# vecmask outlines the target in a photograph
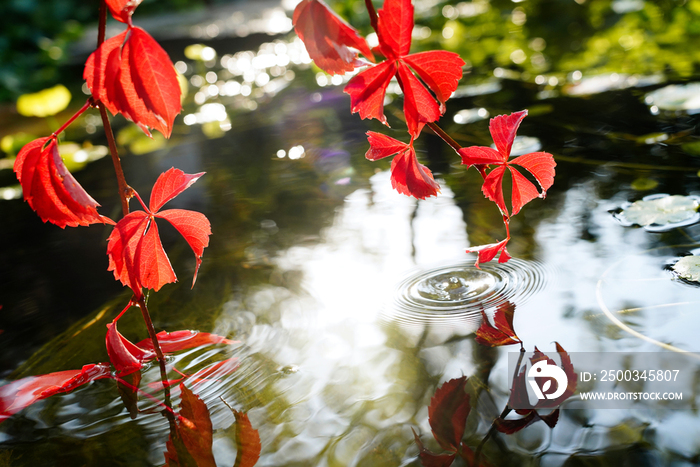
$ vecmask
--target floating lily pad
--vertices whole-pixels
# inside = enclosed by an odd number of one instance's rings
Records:
[[[700,215],[697,211],[700,206],[700,197],[662,194],[648,195],[641,200],[623,205],[619,211],[614,214],[617,220],[624,226],[638,225],[643,227],[647,230],[659,232],[678,227],[692,224],[700,220]]]
[[[690,83],[681,85],[669,85],[649,93],[645,97],[645,104],[652,106],[652,112],[660,110],[669,111],[683,111],[692,114],[700,112],[700,83]]]
[[[695,282],[700,282],[700,256],[686,256],[682,258],[672,266],[673,271],[682,279]]]

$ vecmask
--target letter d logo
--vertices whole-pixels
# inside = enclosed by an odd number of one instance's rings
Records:
[[[534,393],[539,400],[550,399],[556,399],[563,395],[568,385],[568,378],[565,372],[560,368],[554,364],[548,364],[547,360],[542,360],[533,365],[528,372],[528,381]],[[547,380],[544,384],[541,390],[536,378],[552,378],[556,381],[557,385],[556,391],[549,395],[548,392],[551,388],[551,380]]]

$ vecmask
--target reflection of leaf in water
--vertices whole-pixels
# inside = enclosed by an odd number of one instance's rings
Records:
[[[700,282],[700,257],[696,256],[685,256],[672,266],[672,269],[683,279],[698,282]]]
[[[700,204],[696,198],[677,195],[670,196],[666,195],[651,195],[633,203],[623,208],[618,217],[621,221],[642,226],[646,226],[655,225],[667,227],[676,227],[668,225],[692,220],[698,216],[697,211]]]

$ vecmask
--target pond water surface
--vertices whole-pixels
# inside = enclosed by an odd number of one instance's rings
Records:
[[[439,197],[418,201],[391,189],[387,162],[367,162],[365,132],[381,126],[352,116],[342,86],[316,76],[291,36],[252,37],[219,42],[216,63],[180,57],[181,71],[190,80],[188,101],[170,140],[161,147],[125,133],[122,148],[127,181],[145,198],[157,175],[173,166],[188,172],[208,172],[200,181],[168,206],[202,211],[211,220],[213,232],[195,288],[188,287],[194,264],[190,251],[174,230],[162,229],[165,247],[181,280],[148,297],[157,330],[193,329],[234,338],[239,344],[198,348],[170,356],[168,362],[187,374],[224,358],[238,357],[237,371],[200,384],[198,392],[211,411],[217,465],[233,465],[237,456],[232,415],[221,400],[248,413],[263,442],[259,466],[381,466],[420,465],[412,427],[432,450],[439,450],[430,433],[427,408],[438,385],[465,374],[482,386],[467,423],[466,443],[475,448],[509,399],[507,347],[491,349],[474,342],[482,311],[506,302],[516,305],[514,328],[528,349],[554,350],[554,340],[570,352],[666,351],[661,345],[698,352],[700,289],[673,276],[667,265],[700,247],[700,225],[687,225],[658,232],[622,225],[610,212],[650,194],[700,195],[697,116],[690,108],[664,108],[654,91],[670,84],[641,76],[619,86],[620,76],[600,75],[575,92],[502,75],[467,75],[440,124],[461,144],[489,145],[488,116],[530,109],[519,131],[522,153],[542,149],[553,154],[557,162],[555,183],[544,200],[534,200],[511,222],[510,263],[486,263],[478,271],[464,249],[504,238],[500,214],[481,194],[479,174],[460,165],[458,156],[434,135],[424,134],[417,143],[419,158],[430,167],[443,190]],[[104,345],[105,327],[130,298],[109,274],[104,250],[110,227],[62,230],[42,223],[20,198],[0,202],[2,254],[0,361],[2,382],[108,360]],[[104,380],[38,402],[0,424],[0,446],[12,465],[162,465],[169,423],[146,398],[139,403],[144,412],[132,421],[112,381]],[[554,430],[539,422],[514,435],[498,435],[484,446],[484,456],[493,465],[698,465],[700,461],[700,418],[695,410],[668,410],[642,405],[636,410],[564,410]],[[91,163],[76,176],[109,215],[118,216],[111,162],[106,158]],[[264,53],[290,56],[290,63],[273,62],[255,85],[240,84],[234,64],[221,62],[224,55],[241,66]],[[130,310],[119,323],[121,333],[134,342],[148,337],[137,310]],[[100,140],[89,115],[69,138]],[[143,371],[144,384],[159,380],[158,366],[152,363]],[[679,81],[685,104],[700,94]],[[393,136],[403,138],[401,122],[390,115]],[[130,130],[124,121],[116,118],[117,132]],[[171,53],[177,60],[182,49],[173,41]]]

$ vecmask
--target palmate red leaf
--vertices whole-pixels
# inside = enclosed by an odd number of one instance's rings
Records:
[[[467,418],[470,412],[470,397],[465,391],[467,377],[463,376],[448,381],[436,390],[428,409],[430,425],[435,438],[443,449],[454,452],[458,451],[465,428]]]
[[[199,179],[203,173],[191,175],[185,174],[178,169],[172,168],[160,175],[151,193],[150,207],[145,211],[135,211],[121,219],[108,239],[109,270],[114,272],[115,278],[131,288],[139,296],[143,287],[158,290],[164,285],[177,280],[169,260],[163,248],[155,221],[157,217],[167,220],[181,233],[195,254],[196,262],[193,285],[196,279],[204,248],[208,246],[211,229],[209,221],[203,214],[187,210],[169,210],[158,212],[159,208],[186,189]]]
[[[129,20],[137,6],[143,1],[141,0],[105,0],[105,4],[106,3],[113,17],[117,20],[124,23],[129,23]]]
[[[22,188],[24,199],[44,222],[50,222],[62,228],[80,226],[85,226],[96,223],[115,224],[112,220],[97,213],[96,209],[99,205],[83,188],[68,171],[59,154],[56,139],[52,137],[36,139],[24,146],[17,156],[14,165],[14,170]]]
[[[513,321],[515,305],[509,302],[506,302],[498,307],[493,317],[493,326],[490,322],[486,314],[482,309],[482,315],[483,321],[476,333],[476,341],[481,344],[492,347],[521,343],[521,341],[517,336],[513,328]]]
[[[20,379],[0,387],[0,422],[30,405],[38,401],[59,393],[69,392],[86,383],[100,379],[111,377],[109,364],[102,363],[86,365],[80,370],[68,370]]]
[[[351,95],[351,109],[353,113],[359,112],[362,118],[376,118],[386,125],[383,107],[386,89],[392,77],[396,76],[404,95],[404,112],[410,133],[414,138],[418,136],[422,127],[419,123],[430,123],[438,120],[445,111],[445,102],[455,90],[462,75],[462,68],[465,63],[458,55],[450,52],[433,51],[410,55],[411,37],[414,24],[413,17],[414,10],[411,0],[385,0],[383,7],[378,12],[378,24],[377,31],[381,52],[388,60],[357,75],[346,85],[345,92]],[[416,78],[413,72],[417,73],[423,81],[435,94],[440,105],[421,82]]]
[[[126,31],[104,42],[87,60],[84,72],[84,78],[94,97],[101,102],[114,114],[120,113],[138,125],[150,137],[149,128],[154,128],[169,138],[175,117],[181,110],[180,97],[181,93],[175,69],[168,55],[152,37],[142,29],[130,26]]]
[[[359,36],[358,32],[338,16],[321,0],[303,0],[296,6],[293,16],[293,22],[295,31],[306,47],[307,51],[318,67],[330,74],[343,74],[353,70],[358,66],[363,66],[357,60],[357,54],[349,48],[357,49],[367,58],[374,61],[372,53],[365,39]]]
[[[483,169],[483,165],[497,165],[486,176],[482,187],[482,191],[485,197],[496,203],[503,214],[508,217],[517,214],[525,204],[538,197],[544,198],[548,189],[553,185],[556,164],[552,155],[544,152],[529,153],[515,158],[509,161],[510,154],[513,142],[520,124],[527,114],[527,109],[508,115],[501,115],[491,119],[489,128],[495,144],[497,151],[487,147],[474,147],[462,148],[458,151],[462,159],[462,164],[469,166],[476,165]],[[512,180],[511,204],[512,210],[508,213],[502,186],[506,168],[510,171]],[[541,191],[515,168],[516,165],[524,168],[534,176],[540,186]]]
[[[167,450],[165,454],[166,466],[185,466],[194,465],[198,467],[217,467],[212,451],[213,441],[213,428],[208,409],[203,401],[183,384],[180,385],[181,395],[180,413],[175,425],[175,433],[171,432],[167,445]]]
[[[253,428],[246,413],[237,411],[235,409],[231,409],[236,419],[235,436],[237,448],[237,455],[234,467],[253,467],[257,462],[260,456],[261,450],[261,444],[259,434],[257,430]]]
[[[511,259],[511,257],[506,248],[509,238],[507,238],[497,243],[488,244],[470,248],[466,250],[466,253],[476,253],[478,254],[475,266],[479,269],[479,264],[491,261],[500,251],[498,263],[504,263]]]

